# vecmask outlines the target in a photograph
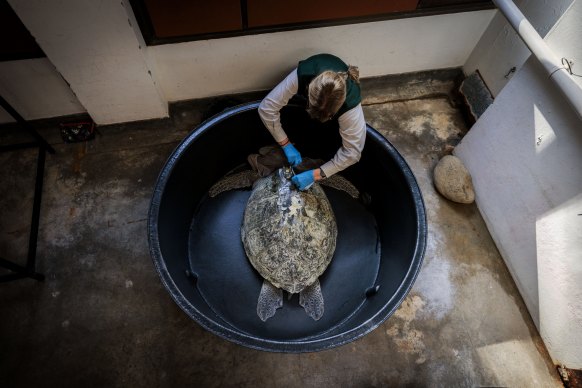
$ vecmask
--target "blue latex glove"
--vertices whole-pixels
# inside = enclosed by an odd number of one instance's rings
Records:
[[[297,186],[299,190],[303,191],[309,188],[313,185],[314,181],[314,170],[310,170],[299,174],[292,177],[292,182]]]
[[[287,158],[287,159],[291,166],[295,166],[299,165],[302,161],[301,155],[300,154],[298,150],[290,143],[283,147],[283,150]]]

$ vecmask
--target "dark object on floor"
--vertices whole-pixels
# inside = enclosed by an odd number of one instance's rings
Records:
[[[79,122],[63,123],[59,124],[61,136],[63,140],[67,143],[73,143],[86,141],[94,139],[95,135],[95,126],[94,122]]]
[[[466,106],[467,106],[472,120],[474,122],[478,119],[493,102],[493,98],[489,90],[478,72],[475,72],[468,76],[461,84],[460,91],[464,98]]]
[[[561,378],[565,388],[582,388],[582,370],[576,369],[571,369],[567,368],[562,365],[557,367],[558,372]]]
[[[330,304],[321,320],[316,322],[307,316],[295,297],[289,303],[289,307],[266,322],[261,322],[256,313],[256,297],[260,290],[262,279],[250,266],[242,248],[240,237],[241,216],[250,191],[229,191],[213,198],[207,197],[208,189],[227,173],[245,162],[247,155],[272,142],[272,138],[260,120],[256,102],[229,109],[203,123],[178,146],[160,173],[151,202],[148,226],[150,253],[163,283],[177,304],[204,328],[226,339],[251,348],[280,352],[308,352],[332,348],[352,341],[372,331],[395,312],[408,293],[420,269],[426,245],[427,224],[422,196],[412,172],[402,157],[386,139],[371,127],[367,127],[367,140],[360,162],[342,172],[345,178],[374,200],[367,201],[367,207],[345,193],[332,189],[326,190],[338,221],[338,243],[334,259],[320,280],[323,295]],[[319,124],[312,120],[301,107],[289,105],[281,111],[282,123],[303,155],[328,161],[342,144],[336,121]],[[195,283],[186,273],[197,274]],[[369,289],[378,290],[373,296]]]

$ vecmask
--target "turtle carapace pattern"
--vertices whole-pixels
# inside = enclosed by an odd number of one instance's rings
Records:
[[[324,311],[324,302],[318,277],[325,271],[332,259],[336,247],[337,229],[335,217],[330,203],[322,188],[316,182],[307,191],[299,191],[291,182],[292,169],[282,168],[269,175],[256,181],[245,209],[241,232],[242,241],[249,261],[264,279],[257,305],[257,314],[264,321],[273,316],[278,308],[283,306],[283,290],[291,294],[299,293],[299,302],[309,316],[316,320],[320,319]]]

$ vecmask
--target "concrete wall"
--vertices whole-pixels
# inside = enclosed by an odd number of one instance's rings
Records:
[[[102,124],[167,116],[167,102],[232,93],[260,90],[271,88],[303,58],[319,52],[331,52],[360,67],[362,77],[463,66],[494,14],[491,10],[330,27],[147,47],[143,43],[133,13],[125,2],[110,0],[99,2],[88,0],[63,0],[56,3],[42,0],[8,0],[11,5],[76,95],[82,105],[98,124]],[[33,118],[27,114],[34,100],[21,99],[20,107],[26,118]],[[60,113],[43,110],[44,117],[58,116]],[[18,84],[8,84],[9,94],[18,88]],[[63,100],[55,91],[54,101]]]
[[[582,122],[551,81],[537,60],[532,55],[500,92],[491,107],[484,113],[455,150],[455,154],[463,160],[472,175],[476,190],[476,201],[494,239],[511,272],[554,362],[575,369],[582,369]],[[582,72],[582,3],[578,1],[573,3],[545,39],[559,58],[563,56],[575,61],[574,71]],[[538,12],[548,4],[527,3]],[[582,88],[582,78],[576,77],[576,82]],[[559,19],[550,13],[548,17]]]
[[[81,105],[66,83],[47,58],[0,62],[0,94],[24,117],[31,120],[49,117],[70,115],[85,112],[85,108]],[[0,123],[12,122],[15,120],[0,107]]]
[[[97,124],[102,124],[162,117],[167,115],[167,105],[165,100],[160,94],[153,80],[139,40],[129,20],[128,10],[123,2],[111,0],[105,1],[81,0],[62,0],[57,2],[41,0],[10,0],[9,3],[59,72],[69,84],[78,99]]]
[[[374,76],[462,66],[465,62],[492,18],[495,10],[482,11],[395,20],[370,23],[303,30],[149,47],[150,52],[156,63],[158,80],[168,101],[172,101],[271,88],[296,65],[298,61],[316,53],[329,52],[339,56],[348,63],[359,66],[362,77]]]

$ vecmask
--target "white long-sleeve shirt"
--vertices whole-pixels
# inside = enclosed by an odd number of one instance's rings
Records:
[[[366,125],[361,104],[360,104],[341,115],[338,119],[340,133],[342,140],[342,145],[332,159],[324,164],[320,167],[326,176],[329,177],[359,161],[364,146],[366,134]],[[277,142],[283,141],[287,136],[281,125],[280,118],[280,111],[298,91],[298,83],[297,70],[295,69],[266,96],[262,101],[259,106],[258,112],[262,121]]]

